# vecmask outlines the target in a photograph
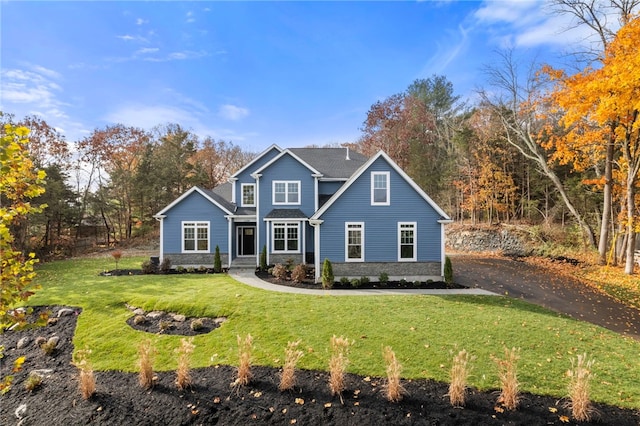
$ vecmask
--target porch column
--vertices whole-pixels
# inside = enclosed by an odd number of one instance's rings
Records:
[[[321,264],[320,241],[320,226],[323,222],[323,220],[310,220],[309,222],[314,228],[314,258],[315,278],[315,282],[319,282],[321,275]]]
[[[227,216],[228,226],[228,250],[227,248],[228,254],[228,268],[231,268],[232,260],[232,252],[233,254],[232,246],[233,222],[233,218],[229,216]]]

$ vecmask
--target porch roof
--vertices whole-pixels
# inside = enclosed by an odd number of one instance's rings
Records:
[[[309,219],[300,209],[272,209],[265,217],[265,219]]]

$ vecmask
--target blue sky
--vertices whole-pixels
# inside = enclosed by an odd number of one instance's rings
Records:
[[[485,85],[481,66],[495,62],[495,50],[511,45],[521,57],[556,62],[570,46],[585,36],[577,31],[562,32],[569,24],[566,17],[553,14],[542,1],[307,2],[59,2],[1,1],[0,6],[1,20],[1,64],[0,109],[21,118],[28,114],[37,114],[73,141],[88,135],[94,129],[116,122],[148,129],[162,123],[178,123],[200,135],[231,141],[247,150],[258,152],[274,143],[288,147],[356,141],[368,110],[373,103],[404,90],[416,79],[445,74],[460,96],[473,98],[476,89]]]

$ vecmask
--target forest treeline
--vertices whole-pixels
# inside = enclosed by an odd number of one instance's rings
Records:
[[[592,31],[593,39],[588,49],[576,48],[571,72],[543,65],[519,63],[513,51],[501,51],[492,65],[483,70],[485,85],[474,100],[461,100],[447,76],[437,75],[412,82],[403,93],[393,94],[371,106],[363,122],[360,139],[342,144],[370,156],[382,148],[455,220],[473,223],[520,222],[573,226],[580,230],[585,246],[599,249],[601,262],[624,262],[626,273],[633,273],[633,257],[639,216],[637,187],[640,162],[640,20],[634,15],[640,0],[622,0],[615,2],[556,0],[549,3]],[[36,167],[46,172],[45,193],[32,202],[49,206],[14,225],[16,245],[25,251],[36,251],[42,255],[69,254],[92,237],[99,244],[123,243],[139,235],[147,235],[157,226],[152,216],[194,184],[210,189],[224,181],[256,155],[231,142],[202,137],[176,123],[160,125],[150,131],[118,124],[96,129],[82,140],[70,142],[38,116],[19,118],[4,113],[1,121],[30,128],[29,152]],[[612,15],[620,25],[612,29]]]

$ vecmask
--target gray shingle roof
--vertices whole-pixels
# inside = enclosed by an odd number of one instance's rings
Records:
[[[349,150],[349,160],[347,160],[347,148],[290,148],[289,150],[294,154],[324,175],[325,178],[331,178],[348,179],[361,166],[367,161],[367,157],[353,150]]]
[[[265,219],[305,219],[308,217],[299,209],[274,209],[268,213],[265,217]]]

